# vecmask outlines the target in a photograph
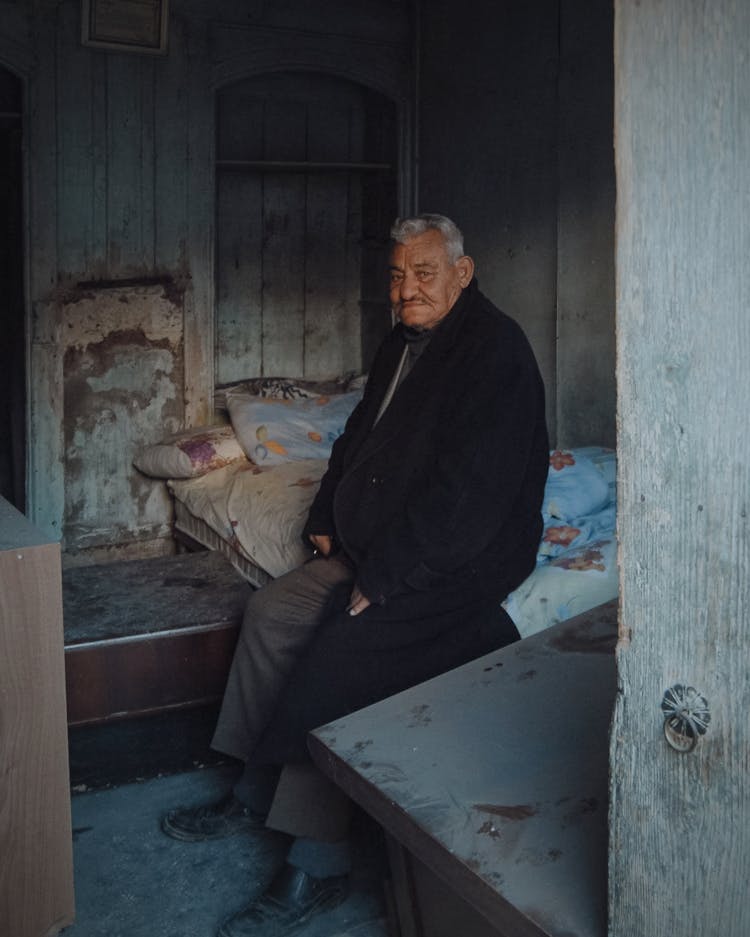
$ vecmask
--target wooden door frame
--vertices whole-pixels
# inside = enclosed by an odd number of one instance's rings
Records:
[[[750,78],[750,9],[743,0],[639,0],[617,0],[615,38],[615,126],[617,185],[618,534],[621,554],[620,634],[617,651],[618,683],[610,745],[609,933],[614,937],[688,935],[743,937],[750,931],[747,883],[750,872],[750,786],[747,775],[750,629],[749,530],[747,519],[750,484],[750,456],[746,412],[750,392],[747,255],[750,208],[750,138],[746,91]],[[691,729],[681,745],[666,722],[669,689],[691,702],[681,720]]]
[[[26,328],[26,512],[33,523],[53,539],[59,540],[62,533],[64,498],[63,486],[62,400],[53,390],[62,386],[62,357],[59,352],[60,327],[56,294],[57,274],[57,226],[49,221],[57,217],[57,176],[55,147],[49,145],[49,128],[55,126],[54,71],[40,67],[41,62],[54,60],[55,38],[55,18],[51,15],[40,18],[33,33],[34,47],[9,35],[0,36],[0,63],[20,79],[23,86],[22,124],[24,129],[22,148],[24,293]],[[18,34],[26,39],[27,32],[19,27]],[[32,151],[34,155],[33,173],[30,158]]]

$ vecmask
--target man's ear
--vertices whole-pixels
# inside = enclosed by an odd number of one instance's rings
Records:
[[[456,266],[458,272],[459,284],[463,290],[470,282],[474,273],[474,263],[471,257],[464,255],[457,260]]]

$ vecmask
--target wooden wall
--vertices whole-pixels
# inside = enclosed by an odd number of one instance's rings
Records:
[[[34,0],[22,5],[0,1],[0,62],[23,80],[26,154],[30,399],[29,512],[39,527],[64,541],[66,562],[169,549],[170,506],[163,485],[142,477],[130,465],[135,449],[179,428],[213,421],[212,398],[216,377],[244,377],[270,370],[313,373],[358,369],[373,343],[373,323],[360,324],[361,257],[352,260],[341,278],[308,274],[308,317],[281,300],[278,317],[266,316],[260,339],[276,352],[234,358],[235,370],[215,366],[215,279],[218,268],[225,286],[233,238],[223,215],[222,263],[216,264],[217,99],[238,83],[275,72],[322,73],[325,81],[386,102],[391,115],[392,199],[389,214],[410,200],[408,175],[398,168],[409,164],[410,45],[407,18],[400,4],[367,0],[353,13],[349,4],[333,0],[317,13],[301,2],[273,6],[236,0],[172,0],[167,55],[155,56],[91,49],[80,44],[80,0]],[[375,213],[363,211],[359,192],[356,212],[344,213],[352,255],[361,246],[362,224]],[[228,316],[219,317],[219,354],[235,344],[226,331]],[[279,296],[291,283],[269,256],[268,287],[274,267]],[[326,212],[313,210],[306,225],[322,237]],[[276,256],[293,261],[288,239],[279,229]],[[308,261],[315,269],[332,260],[319,252]],[[383,304],[375,333],[387,325]]]
[[[694,935],[745,937],[750,931],[750,744],[748,660],[750,653],[750,442],[747,413],[750,396],[750,266],[750,119],[750,6],[743,0],[642,0],[637,4],[621,0],[616,5],[617,252],[619,509],[622,573],[617,701],[611,741],[610,868],[611,937]],[[693,751],[678,751],[669,746],[664,731],[663,693],[677,684],[704,698],[710,720]]]
[[[23,225],[22,178],[22,84],[19,78],[6,69],[0,68],[0,282],[4,285],[0,303],[0,319],[3,328],[0,344],[0,440],[5,441],[0,446],[0,497],[5,497],[22,512],[25,506],[25,446],[26,442],[25,331],[26,321],[24,295],[22,229]]]
[[[613,103],[613,5],[592,0],[567,0],[561,5],[558,109],[557,170],[556,389],[555,413],[557,441],[564,446],[597,443],[614,447],[616,443],[615,316],[615,203]]]
[[[291,72],[256,76],[222,90],[217,95],[217,134],[216,377],[219,385],[254,375],[290,375],[327,378],[368,369],[372,348],[361,348],[367,332],[360,297],[380,291],[380,337],[390,325],[385,307],[382,275],[375,284],[366,282],[367,261],[363,256],[373,241],[385,244],[388,229],[371,230],[373,211],[368,199],[371,177],[383,183],[376,188],[384,203],[376,216],[396,217],[398,164],[396,107],[392,101],[350,81],[323,76]]]
[[[421,23],[419,94],[419,199],[422,210],[439,210],[453,216],[465,232],[467,251],[475,257],[480,286],[491,299],[522,324],[534,347],[547,388],[548,418],[552,440],[562,446],[615,443],[614,308],[614,182],[612,116],[612,7],[589,0],[539,0],[532,4],[490,3],[470,0],[458,11],[445,0],[424,7]]]
[[[613,441],[611,261],[611,190],[607,78],[611,57],[611,23],[589,3],[540,0],[531,6],[471,0],[458,17],[444,0],[428,5],[395,0],[329,1],[322,10],[298,0],[280,4],[234,0],[172,0],[167,56],[149,56],[91,49],[80,44],[79,0],[0,1],[0,61],[23,80],[26,129],[27,234],[30,398],[28,497],[30,515],[40,528],[63,539],[66,559],[166,549],[170,513],[163,487],[138,475],[129,465],[134,449],[180,427],[211,422],[214,381],[233,380],[247,370],[349,371],[370,356],[386,323],[379,276],[391,206],[446,212],[464,228],[484,291],[524,325],[536,349],[548,388],[550,425],[560,444]],[[387,186],[379,174],[294,178],[313,198],[289,233],[309,251],[302,280],[293,271],[285,239],[266,238],[264,272],[233,265],[258,233],[232,195],[239,178],[220,169],[218,198],[220,224],[229,218],[229,235],[217,238],[216,164],[238,127],[219,137],[221,106],[228,115],[254,82],[290,82],[292,74],[313,74],[351,104],[347,146],[325,134],[308,142],[328,159],[361,157],[396,163],[400,170]],[[334,218],[349,233],[337,244],[336,279],[320,275],[319,243],[309,233],[328,231]],[[239,307],[230,296],[250,287],[265,289],[269,309]],[[269,201],[261,212],[263,238],[270,234],[275,211]]]

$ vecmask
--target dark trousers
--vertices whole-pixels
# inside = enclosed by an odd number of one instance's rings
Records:
[[[281,693],[295,664],[312,639],[323,618],[332,610],[332,603],[344,604],[354,582],[352,568],[336,557],[314,559],[271,582],[253,594],[248,602],[212,743],[212,748],[251,764],[253,750],[272,716]],[[267,826],[295,836],[334,842],[346,837],[350,808],[348,798],[310,763],[284,766],[267,819]]]

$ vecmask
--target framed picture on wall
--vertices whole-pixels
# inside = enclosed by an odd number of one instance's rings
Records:
[[[87,46],[129,52],[165,54],[167,46],[168,0],[82,0],[82,43]]]

